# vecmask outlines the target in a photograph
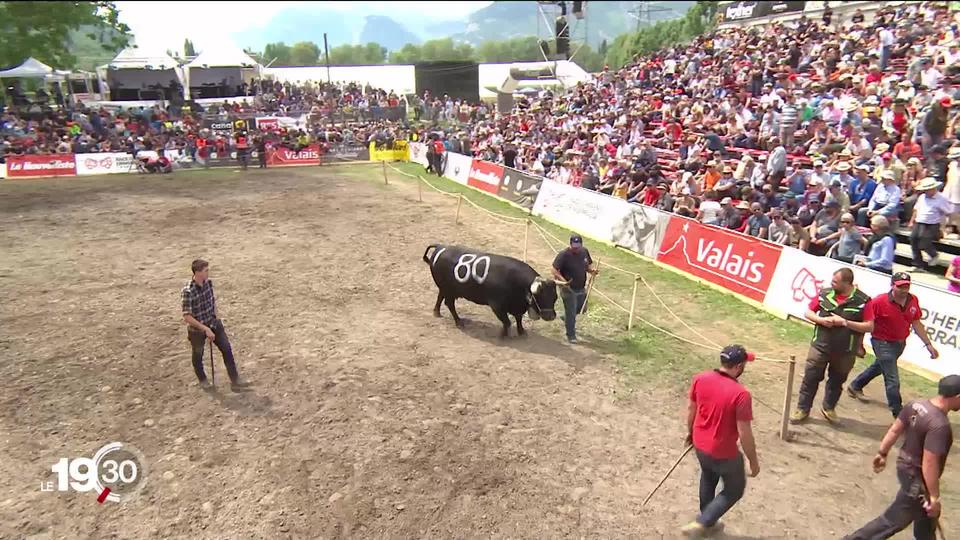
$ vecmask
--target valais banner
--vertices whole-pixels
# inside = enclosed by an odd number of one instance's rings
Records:
[[[7,156],[7,176],[12,178],[23,177],[66,176],[76,176],[76,164],[74,154],[54,154],[50,155],[35,155]]]
[[[821,288],[830,286],[832,274],[843,267],[851,268],[855,275],[855,285],[871,297],[883,294],[890,290],[890,276],[861,267],[850,265],[828,258],[814,256],[793,248],[784,248],[777,268],[763,304],[803,320],[809,302],[818,296]],[[939,375],[960,374],[960,348],[958,344],[958,331],[960,327],[960,295],[914,282],[910,292],[917,296],[921,309],[921,319],[930,338],[940,353],[938,360],[931,359],[922,341],[913,332],[908,339],[902,359],[916,366]],[[869,347],[871,342],[868,338],[864,343]]]
[[[468,185],[477,188],[494,195],[498,194],[504,171],[503,166],[475,159],[472,163],[468,178]]]
[[[276,166],[299,165],[320,165],[320,149],[318,145],[310,145],[298,151],[282,147],[275,147],[267,151],[267,161],[268,165]]]
[[[782,246],[766,242],[731,231],[701,224],[686,218],[672,216],[660,244],[657,260],[700,278],[759,302],[763,301],[777,266],[782,250]]]
[[[133,157],[128,153],[93,153],[91,154],[75,154],[77,175],[113,174],[118,173],[136,172],[137,168],[133,163]]]

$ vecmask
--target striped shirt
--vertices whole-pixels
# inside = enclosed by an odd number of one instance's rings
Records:
[[[182,290],[182,313],[192,315],[197,321],[209,327],[216,319],[216,311],[214,294],[212,280],[207,279],[202,286],[192,280],[186,284]]]

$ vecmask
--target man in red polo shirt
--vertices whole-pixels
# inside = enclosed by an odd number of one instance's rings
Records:
[[[737,445],[738,438],[749,462],[751,478],[757,476],[760,470],[752,428],[752,399],[749,391],[738,382],[747,362],[754,360],[754,354],[747,352],[741,345],[729,345],[720,354],[721,364],[720,368],[698,374],[693,380],[689,393],[687,442],[694,446],[702,469],[699,489],[700,513],[696,520],[680,529],[685,536],[696,537],[717,531],[719,519],[742,498],[746,485],[744,458]],[[715,490],[722,478],[723,489],[718,495]]]
[[[871,342],[876,360],[853,380],[846,390],[850,396],[862,401],[868,401],[861,390],[873,379],[882,374],[884,380],[887,403],[894,417],[898,417],[902,408],[897,362],[903,351],[911,329],[922,339],[932,359],[938,358],[939,354],[929,338],[921,321],[921,310],[916,296],[910,294],[911,276],[903,271],[892,275],[892,287],[889,292],[876,296],[869,302],[864,310],[864,322],[870,323],[866,331],[871,333]]]

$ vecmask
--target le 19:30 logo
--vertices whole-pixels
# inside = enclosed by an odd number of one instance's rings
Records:
[[[112,442],[103,446],[90,458],[83,457],[75,458],[61,458],[50,468],[57,476],[56,482],[50,481],[41,484],[41,491],[68,491],[85,492],[94,491],[97,495],[97,502],[128,502],[137,496],[146,483],[147,467],[142,453],[134,447],[121,442]]]

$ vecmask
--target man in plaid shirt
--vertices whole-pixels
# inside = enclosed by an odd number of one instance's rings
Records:
[[[188,338],[192,347],[192,363],[201,387],[205,389],[211,388],[204,371],[203,362],[203,354],[206,340],[212,341],[221,352],[228,375],[235,390],[249,384],[240,380],[236,367],[230,343],[222,323],[216,316],[216,305],[212,282],[209,278],[209,263],[201,259],[192,261],[193,278],[182,290],[182,312],[184,320],[188,325]]]

